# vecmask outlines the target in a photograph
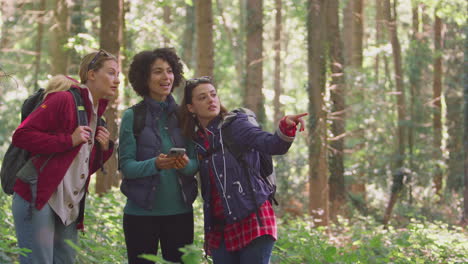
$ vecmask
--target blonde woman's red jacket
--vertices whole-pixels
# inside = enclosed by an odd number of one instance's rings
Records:
[[[35,202],[35,206],[39,211],[48,201],[65,175],[67,170],[78,153],[81,146],[72,147],[72,134],[78,125],[75,103],[71,92],[63,91],[49,94],[41,105],[26,118],[15,131],[12,138],[12,143],[16,146],[25,149],[33,156],[40,155],[35,158],[33,163],[38,171],[51,154],[53,155],[40,172],[38,176],[37,189],[37,197]],[[89,176],[99,169],[101,165],[101,158],[103,163],[110,157],[113,151],[113,145],[112,141],[108,151],[98,151],[98,145],[96,140],[90,156],[89,165]],[[14,191],[24,199],[31,202],[31,193],[29,185],[18,178],[14,187]],[[82,97],[84,105],[88,114],[88,120],[90,120],[92,104],[87,95],[87,88],[78,87]],[[103,114],[108,102],[108,100],[100,99],[98,109],[98,117]],[[88,177],[86,188],[88,187],[89,181]]]

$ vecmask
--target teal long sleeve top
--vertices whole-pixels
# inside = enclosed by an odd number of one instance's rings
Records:
[[[130,107],[124,113],[122,118],[119,139],[119,158],[121,170],[124,178],[136,178],[150,176],[159,173],[161,181],[157,188],[156,194],[151,212],[138,206],[128,198],[124,209],[124,213],[134,215],[149,215],[153,216],[172,215],[186,213],[193,210],[191,205],[188,205],[184,202],[180,185],[178,181],[178,176],[175,169],[165,169],[161,170],[157,168],[155,163],[156,157],[142,161],[136,161],[137,145],[133,132],[133,111]],[[167,112],[163,111],[158,123],[158,129],[161,139],[162,153],[168,153],[170,148],[173,147],[168,131],[165,129],[167,121]],[[193,143],[189,142],[186,147],[186,153],[190,160],[186,167],[178,171],[183,174],[188,175],[192,175],[196,172],[198,164]]]

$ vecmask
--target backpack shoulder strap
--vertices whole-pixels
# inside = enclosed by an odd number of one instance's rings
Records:
[[[76,108],[77,110],[77,115],[78,125],[81,126],[87,126],[88,124],[88,122],[87,113],[84,105],[83,102],[80,91],[79,92],[78,88],[73,87],[68,90],[72,95],[74,99]]]
[[[25,100],[21,108],[21,121],[24,121],[28,115],[32,112],[42,103],[44,94],[44,88],[40,88]]]
[[[232,132],[231,126],[231,122],[237,117],[233,116],[226,120],[224,124],[222,124],[221,129],[221,134],[224,146],[228,149],[231,154],[240,162],[243,154],[243,152],[239,146],[239,145],[234,142]]]
[[[146,105],[143,99],[142,101],[132,106],[131,108],[133,111],[133,131],[135,139],[138,140],[139,137],[144,127],[146,118]]]

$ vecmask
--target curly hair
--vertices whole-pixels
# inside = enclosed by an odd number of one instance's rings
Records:
[[[173,48],[158,48],[152,51],[143,51],[135,55],[129,69],[129,73],[128,77],[134,91],[139,95],[143,97],[149,95],[149,90],[148,81],[150,77],[151,73],[151,66],[157,59],[161,59],[165,61],[169,64],[172,69],[174,76],[174,82],[172,87],[171,92],[181,83],[183,76],[183,67],[179,57],[178,57]]]

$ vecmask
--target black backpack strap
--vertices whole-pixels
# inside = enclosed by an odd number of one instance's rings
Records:
[[[87,126],[88,124],[88,119],[86,110],[84,105],[83,102],[80,91],[79,92],[78,88],[73,87],[68,90],[73,96],[75,103],[75,104],[77,111],[77,116],[78,126]]]
[[[132,106],[131,108],[133,111],[134,118],[133,119],[133,133],[136,141],[138,141],[138,139],[144,127],[146,118],[146,105],[144,101],[142,101]]]
[[[44,89],[40,88],[25,100],[21,108],[21,121],[24,121],[28,115],[32,112],[42,103],[44,94]]]

